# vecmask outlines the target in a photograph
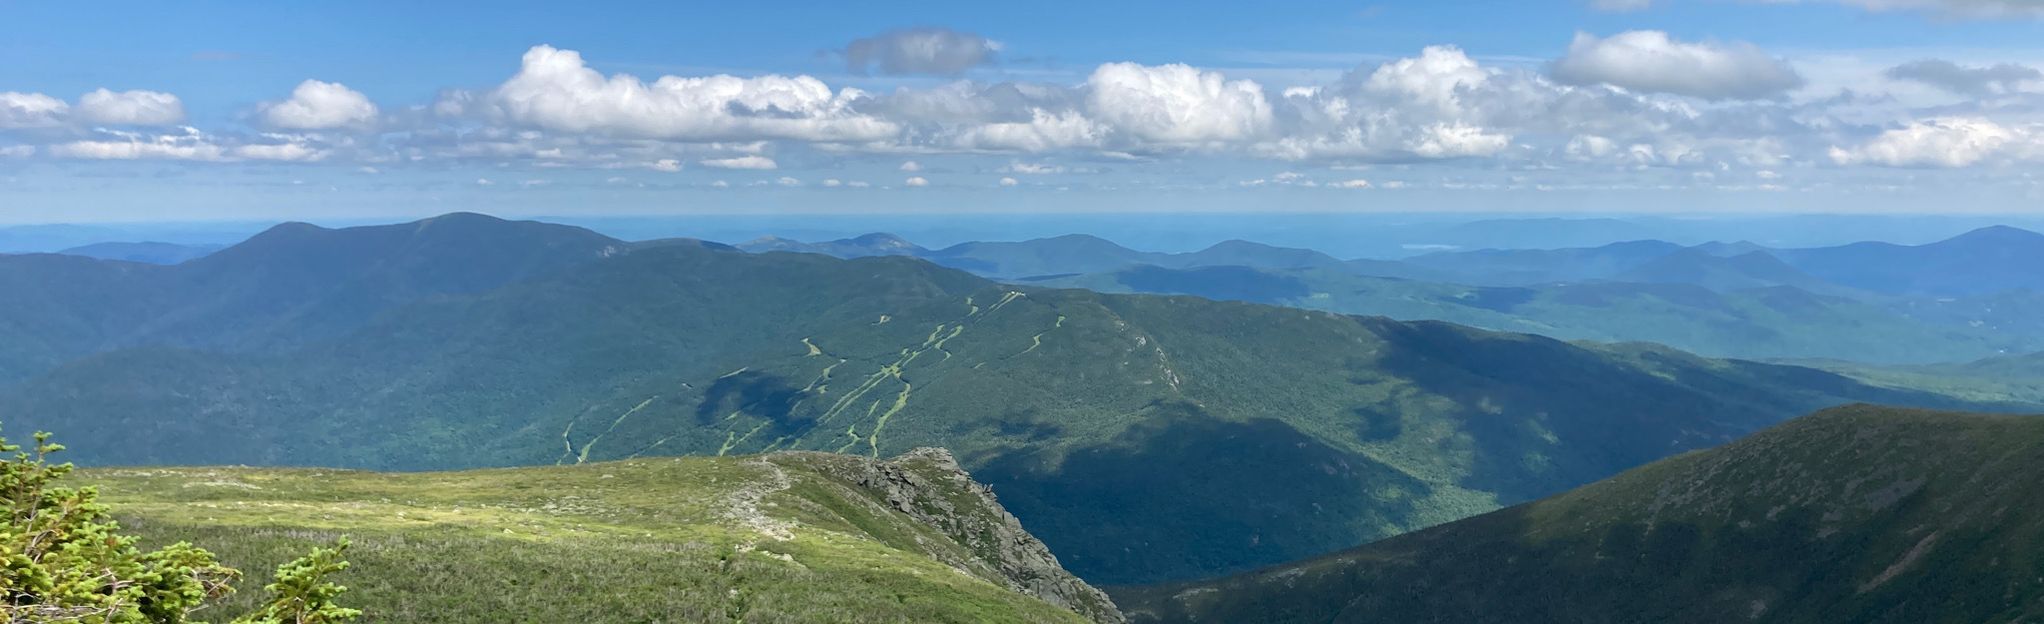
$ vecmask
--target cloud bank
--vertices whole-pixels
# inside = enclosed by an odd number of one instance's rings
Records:
[[[940,28],[920,28],[892,31],[875,36],[854,40],[841,51],[850,69],[856,72],[876,71],[889,75],[920,74],[955,76],[973,68],[993,63],[1001,47],[999,43],[975,34]]]
[[[1602,38],[1579,32],[1563,57],[1553,62],[1550,72],[1557,81],[1577,85],[1608,85],[1645,93],[1668,93],[1714,100],[1733,99],[1761,99],[1778,97],[1803,84],[1803,80],[1788,64],[1747,43],[1720,44],[1681,42],[1660,31],[1630,31]]]
[[[1055,187],[1059,183],[1021,184],[1092,170],[1094,165],[1052,166],[1042,162],[1148,163],[1218,159],[1274,161],[1302,169],[1452,163],[1502,172],[1678,170],[1693,180],[1742,177],[1777,185],[1802,173],[1897,167],[1925,169],[1996,168],[2039,161],[2041,136],[2033,111],[2044,110],[2044,71],[2018,64],[1965,65],[1937,58],[1870,68],[1852,90],[1821,91],[1804,78],[1805,67],[1747,43],[1682,41],[1657,30],[1575,35],[1558,59],[1490,64],[1452,45],[1431,46],[1302,84],[1275,86],[1225,70],[1174,63],[1107,62],[1041,81],[955,79],[991,62],[1000,46],[971,33],[925,29],[892,32],[855,42],[844,51],[857,68],[880,73],[952,76],[871,92],[810,75],[636,75],[606,71],[576,51],[538,44],[510,62],[501,83],[450,87],[430,102],[379,102],[341,83],[307,79],[281,99],[245,105],[235,125],[207,131],[188,126],[184,100],[168,92],[101,88],[69,101],[42,93],[0,92],[0,152],[11,163],[48,159],[331,164],[388,171],[418,163],[455,162],[676,173],[690,166],[735,172],[802,171],[859,158],[901,164],[902,187],[923,184]],[[947,155],[986,156],[994,162],[977,181],[957,177]],[[1875,90],[1883,84],[1946,100],[1913,109]],[[1349,178],[1316,186],[1387,189],[1392,183]],[[859,186],[833,176],[812,188]],[[1269,178],[1268,186],[1305,186],[1304,181]]]

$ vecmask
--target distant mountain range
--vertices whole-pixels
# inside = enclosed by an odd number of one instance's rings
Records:
[[[538,220],[581,226],[629,241],[681,236],[733,242],[750,240],[767,233],[799,241],[826,241],[885,231],[933,249],[971,241],[1015,241],[1085,232],[1135,249],[1175,252],[1194,251],[1228,239],[1250,240],[1282,247],[1313,249],[1341,258],[1403,258],[1442,250],[1587,248],[1625,241],[1660,240],[1686,246],[1719,241],[1751,241],[1770,248],[1828,247],[1862,241],[1885,241],[1911,245],[1932,242],[1991,225],[2008,225],[2044,232],[2044,219],[2018,214],[1990,215],[1716,215],[1706,218],[1635,215],[1608,217],[1569,217],[1458,213],[1296,213],[1278,212],[1186,213],[1167,218],[1137,213],[1006,213],[968,211],[948,215],[792,214],[769,212],[734,215],[687,214],[627,217],[545,217]]]
[[[2044,274],[2029,269],[2044,260],[2044,234],[2003,226],[1992,226],[1929,244],[1910,246],[1874,242],[1808,249],[1769,249],[1750,243],[1711,244],[1688,247],[1657,241],[1621,243],[1592,248],[1544,250],[1494,250],[1434,253],[1407,259],[1407,263],[1448,272],[1456,281],[1476,285],[1515,286],[1582,280],[1702,282],[1695,276],[1709,267],[1744,278],[1726,286],[1789,285],[1807,288],[1841,288],[1891,295],[1976,295],[2017,289],[2044,290]],[[1739,263],[1716,262],[1712,259],[1745,259]]]
[[[891,234],[874,233],[847,239],[818,243],[806,243],[778,237],[764,237],[736,245],[741,249],[752,252],[786,251],[808,253],[819,253],[844,258],[899,255],[916,256],[925,255],[930,251]]]
[[[626,243],[577,228],[458,214],[406,224],[333,230],[290,223],[205,257],[169,267],[46,254],[0,257],[0,287],[29,305],[0,307],[0,417],[12,430],[55,429],[87,464],[311,465],[405,470],[576,463],[665,455],[723,455],[795,449],[886,456],[933,444],[948,447],[1079,576],[1100,583],[1177,581],[1293,560],[1553,494],[1674,453],[1720,444],[1797,414],[1853,400],[1994,410],[2031,407],[1868,383],[1811,368],[1709,359],[1651,345],[1579,346],[1535,336],[1180,296],[1119,295],[1003,284],[913,258],[749,252],[689,239]],[[970,246],[952,256],[1014,265],[1061,260],[1025,246]],[[1201,253],[1237,261],[1269,249],[1233,244]]]
[[[0,225],[0,254],[37,253],[54,253],[104,243],[126,241],[155,241],[164,244],[198,246],[223,246],[242,240],[275,224],[275,222],[195,221],[191,222],[71,224]]]
[[[938,250],[925,249],[891,234],[870,234],[858,237],[817,243],[804,243],[776,238],[761,239],[737,245],[740,249],[752,252],[781,251],[824,254],[844,258],[898,255],[916,257],[993,278],[1027,278],[1108,271],[1134,266],[1192,267],[1241,265],[1268,268],[1302,268],[1342,266],[1345,262],[1315,251],[1275,247],[1241,240],[1226,241],[1197,252],[1167,253],[1136,251],[1095,236],[1076,234],[1018,242],[968,242]]]
[[[226,245],[212,244],[191,245],[156,242],[106,242],[64,249],[55,253],[104,259],[164,265],[177,264],[204,256],[226,247]]]
[[[2044,617],[2044,520],[2030,510],[2044,495],[2044,417],[1977,416],[1852,405],[1801,418],[1723,447],[1666,459],[1558,496],[1330,555],[1220,580],[1112,592],[1134,622],[1798,622],[2022,622]]]
[[[1927,245],[1857,244],[1842,247],[1777,250],[1746,242],[1686,246],[1660,241],[1641,241],[1575,249],[1439,252],[1401,260],[1341,260],[1313,251],[1231,241],[1197,252],[1174,254],[1134,251],[1095,237],[1077,235],[1010,243],[967,243],[932,251],[884,234],[811,245],[783,241],[740,248],[823,253],[845,257],[882,254],[909,255],[1014,283],[1136,293],[1183,294],[1408,319],[1438,319],[1501,330],[1534,332],[1569,339],[1658,342],[1717,356],[1772,358],[1836,358],[1872,362],[1939,362],[2044,350],[2044,317],[2026,312],[2044,310],[2044,273],[2027,269],[2044,265],[2044,235],[2006,227],[1991,227]]]
[[[1781,258],[1812,275],[1843,285],[1881,293],[1957,296],[1978,295],[2014,289],[2044,290],[2044,272],[2035,269],[2044,265],[2044,234],[2008,227],[1998,226],[1976,230],[1945,241],[1917,246],[1905,246],[1882,243],[1857,243],[1840,247],[1780,251]]]
[[[1342,260],[1313,250],[1278,247],[1240,240],[1227,241],[1193,253],[1160,253],[1133,250],[1097,237],[1077,234],[1016,242],[972,242],[932,251],[887,233],[816,243],[769,238],[737,245],[746,251],[792,251],[847,257],[898,255],[918,257],[993,278],[1011,279],[1107,272],[1139,266],[1174,268],[1237,266],[1264,269],[1344,268],[1359,275],[1437,281],[1476,286],[1530,286],[1589,281],[1692,284],[1722,291],[1771,286],[1792,286],[1825,294],[1856,292],[1895,295],[1976,295],[2019,289],[2044,290],[2044,275],[2027,269],[2044,260],[2044,234],[1998,225],[1929,244],[1913,246],[1873,243],[1806,249],[1770,249],[1747,241],[1686,246],[1652,239],[1586,248],[1538,249],[1495,249],[1435,252],[1400,260]]]
[[[2044,333],[2005,334],[1967,325],[1926,322],[1873,303],[1782,286],[1720,292],[1690,284],[1597,281],[1524,287],[1473,287],[1447,283],[1371,277],[1333,270],[1278,270],[1229,267],[1182,269],[1139,267],[1112,272],[1055,278],[1031,283],[1044,286],[1085,288],[1105,292],[1181,294],[1404,319],[1434,319],[1498,330],[1532,332],[1564,339],[1612,342],[1649,341],[1720,357],[1779,358],[1831,357],[1878,363],[1968,360],[2000,353],[2044,347]]]

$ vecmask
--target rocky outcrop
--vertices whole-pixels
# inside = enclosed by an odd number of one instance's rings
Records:
[[[1044,543],[1023,529],[1018,519],[1001,507],[990,487],[974,481],[946,449],[922,447],[885,461],[859,460],[834,455],[834,460],[804,462],[864,490],[886,506],[907,515],[949,537],[967,550],[972,560],[947,562],[1058,606],[1062,606],[1098,622],[1116,624],[1126,621],[1107,595],[1066,571]],[[784,455],[823,460],[817,454],[793,453]]]

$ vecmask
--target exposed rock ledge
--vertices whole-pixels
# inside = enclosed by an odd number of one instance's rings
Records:
[[[1071,610],[1103,624],[1119,624],[1126,621],[1108,596],[1065,570],[1043,542],[1032,535],[996,499],[991,488],[974,480],[945,448],[919,448],[885,461],[817,453],[799,452],[774,454],[777,459],[799,461],[866,490],[887,506],[936,529],[970,551],[973,561],[945,561],[958,568],[986,572],[975,575],[1004,581],[1012,589]]]

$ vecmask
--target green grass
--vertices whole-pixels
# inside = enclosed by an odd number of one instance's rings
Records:
[[[941,532],[879,505],[871,496],[794,458],[776,457],[770,465],[751,459],[668,458],[542,468],[399,474],[305,469],[193,468],[92,470],[80,478],[99,484],[127,527],[157,543],[189,539],[246,571],[264,571],[309,547],[347,534],[351,539],[348,603],[366,609],[372,621],[498,622],[1080,622],[1082,618],[944,561],[969,561],[973,555]],[[789,475],[789,489],[767,493],[758,505],[767,521],[786,527],[788,539],[778,539],[732,517],[739,489],[772,486],[772,469]],[[252,593],[226,605],[229,615],[249,607]]]

